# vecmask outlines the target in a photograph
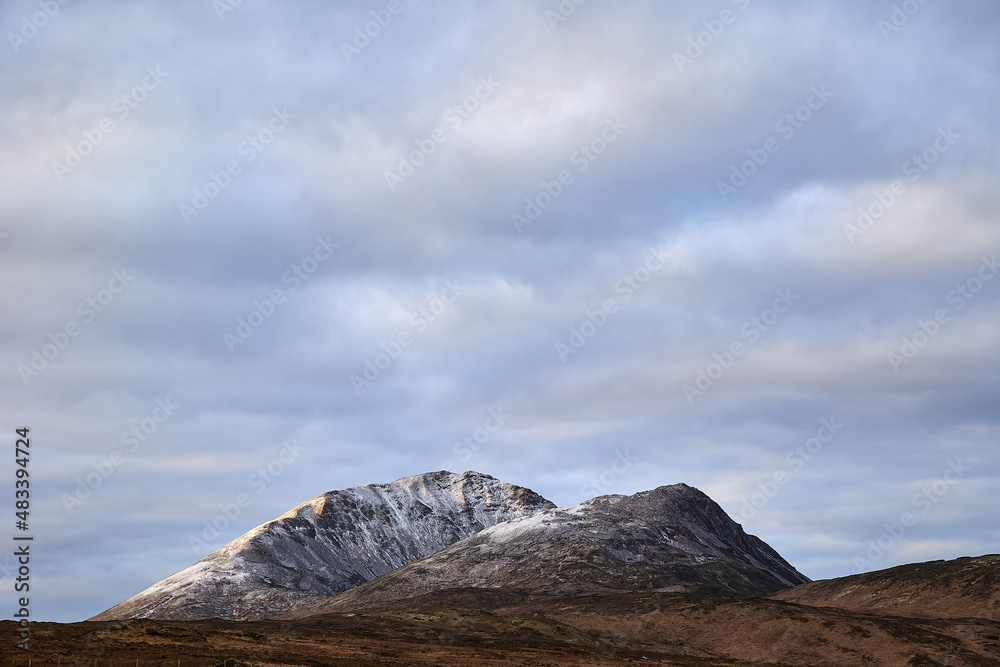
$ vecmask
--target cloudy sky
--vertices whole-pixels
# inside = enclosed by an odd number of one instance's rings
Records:
[[[711,494],[747,531],[762,537],[807,576],[824,579],[907,562],[1000,552],[997,522],[1000,367],[1000,225],[999,6],[988,0],[902,2],[717,0],[709,2],[511,0],[503,3],[355,2],[10,0],[0,7],[0,146],[0,266],[5,333],[0,341],[0,421],[13,451],[16,427],[31,427],[32,613],[37,620],[75,621],[96,614],[292,507],[326,491],[441,469],[476,470],[534,489],[559,505],[684,481]],[[15,535],[13,461],[7,462],[6,534]],[[4,596],[12,596],[13,557],[5,556]]]

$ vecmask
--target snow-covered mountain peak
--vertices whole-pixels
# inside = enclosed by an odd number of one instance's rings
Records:
[[[495,524],[555,506],[531,490],[500,481],[488,475],[470,471],[461,474],[439,471],[401,478],[391,483],[373,484],[325,493],[250,531],[205,558],[97,616],[93,620],[127,618],[192,619],[216,617],[246,620],[272,617],[300,603],[334,595],[443,548]]]

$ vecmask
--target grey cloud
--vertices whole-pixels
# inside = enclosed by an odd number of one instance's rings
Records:
[[[984,2],[928,3],[885,39],[878,25],[893,9],[862,2],[744,3],[586,3],[551,29],[549,0],[454,8],[404,0],[401,11],[350,59],[342,50],[384,5],[344,8],[312,3],[243,3],[220,20],[209,2],[68,4],[15,53],[6,39],[0,90],[4,95],[0,221],[5,336],[1,345],[3,423],[32,426],[38,440],[39,534],[48,544],[39,575],[36,617],[67,621],[87,617],[194,561],[187,539],[292,438],[306,451],[218,536],[219,544],[323,491],[438,469],[448,462],[528,486],[563,505],[597,492],[626,493],[680,481],[702,487],[812,578],[852,573],[855,558],[954,457],[972,461],[972,469],[878,565],[997,550],[997,533],[982,521],[996,492],[996,283],[988,281],[960,311],[946,297],[996,251],[996,7]],[[71,516],[61,500],[168,394],[183,406]],[[962,135],[853,245],[844,230],[949,125]],[[832,415],[848,426],[751,518],[739,517],[742,502]],[[951,322],[896,374],[886,356],[939,308],[950,308]],[[681,391],[737,340],[747,350],[691,405]],[[26,386],[17,372],[73,319],[82,329]],[[90,322],[76,310],[124,266],[136,279]],[[674,57],[725,8],[737,18],[680,72]],[[802,297],[754,342],[742,329],[786,287]],[[350,380],[404,331],[414,339],[359,395]],[[512,418],[486,445],[466,456],[453,448],[500,405]],[[717,187],[770,138],[780,147],[724,202]],[[61,182],[52,168],[108,117],[112,131]],[[286,299],[230,352],[224,338],[278,289]],[[629,295],[619,281],[639,269],[649,246],[664,247],[671,259]],[[392,191],[385,177],[441,128],[446,138]],[[557,351],[610,298],[618,308],[564,362]],[[824,84],[834,94],[789,136],[777,124]],[[110,105],[142,83],[148,65],[168,74],[122,119]],[[411,318],[455,278],[466,287],[460,297],[420,328]],[[340,246],[296,287],[283,277],[312,253],[320,237]],[[628,127],[591,160],[576,152],[618,116]],[[501,84],[456,123],[444,115],[476,92],[482,76]],[[4,4],[0,25],[15,32],[36,3]],[[213,173],[219,193],[186,225],[179,207],[212,190]],[[526,197],[540,204],[538,218],[518,232],[510,216],[526,213]],[[282,131],[262,134],[276,108],[296,115]],[[604,475],[626,451],[632,463],[622,474]],[[554,198],[552,183],[565,169],[574,179]],[[251,136],[270,139],[263,150],[240,148]]]

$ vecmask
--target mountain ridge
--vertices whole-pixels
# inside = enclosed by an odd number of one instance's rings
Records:
[[[816,607],[840,608],[854,612],[917,618],[960,618],[973,617],[1000,621],[1000,554],[989,554],[980,556],[906,564],[876,571],[811,582],[772,594],[771,599]]]
[[[627,496],[602,496],[567,507],[548,509],[495,525],[435,553],[412,562],[332,598],[290,612],[289,619],[333,611],[350,611],[402,603],[406,600],[449,590],[502,589],[506,594],[539,597],[594,595],[643,590],[699,592],[717,594],[765,595],[809,581],[760,539],[747,534],[706,494],[685,484],[675,484]]]

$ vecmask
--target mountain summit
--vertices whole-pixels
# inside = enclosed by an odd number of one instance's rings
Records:
[[[474,588],[488,595],[477,598],[482,602],[494,590],[505,603],[517,599],[585,596],[649,590],[711,594],[765,595],[810,581],[761,540],[744,532],[708,495],[683,483],[626,496],[612,495],[599,497],[569,507],[548,509],[487,528],[432,555],[413,562],[329,600],[290,613],[289,618],[328,612],[405,605],[413,598],[453,593],[458,600],[468,598]]]
[[[376,484],[328,492],[247,533],[199,561],[89,620],[144,618],[167,620],[190,620],[212,618],[244,620],[270,619],[296,606],[332,596],[441,549],[496,524],[555,506],[527,488],[504,483],[490,476],[474,472],[459,474],[442,471],[403,478],[389,484]]]

